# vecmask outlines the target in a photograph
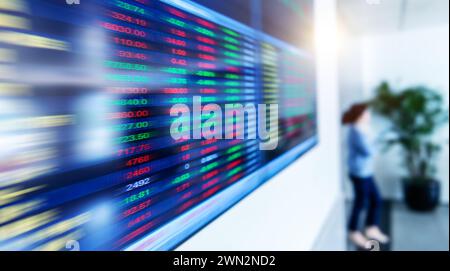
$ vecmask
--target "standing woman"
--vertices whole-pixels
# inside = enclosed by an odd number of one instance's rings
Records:
[[[349,223],[349,238],[357,247],[364,248],[369,240],[376,240],[384,244],[389,242],[389,238],[380,230],[379,225],[381,202],[380,194],[374,178],[374,142],[371,133],[371,115],[367,104],[356,104],[349,109],[343,116],[343,123],[349,126],[348,137],[348,160],[349,176],[353,184],[355,196],[354,204]],[[367,216],[365,222],[365,229],[364,233],[359,230],[359,223],[361,212],[367,208]]]

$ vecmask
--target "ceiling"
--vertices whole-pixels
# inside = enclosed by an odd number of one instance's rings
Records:
[[[338,0],[338,7],[340,19],[348,31],[357,35],[367,35],[381,33],[401,31],[434,26],[449,24],[449,0]]]

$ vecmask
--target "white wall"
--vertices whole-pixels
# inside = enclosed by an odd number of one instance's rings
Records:
[[[437,27],[412,30],[384,35],[370,36],[354,40],[347,50],[354,51],[354,46],[359,47],[362,53],[353,56],[355,59],[344,64],[351,68],[343,72],[348,73],[353,73],[351,63],[359,60],[361,64],[362,78],[356,77],[351,78],[341,77],[340,86],[350,85],[349,80],[354,85],[361,83],[362,88],[342,88],[343,94],[340,95],[346,99],[347,105],[342,105],[344,109],[352,101],[359,101],[373,97],[374,89],[383,81],[387,79],[395,89],[418,85],[424,85],[439,90],[446,98],[446,103],[448,108],[449,84],[449,24]],[[387,153],[381,153],[377,159],[376,174],[384,196],[388,198],[401,199],[402,191],[399,180],[404,176],[401,166],[401,156],[398,150],[393,150]],[[436,136],[436,140],[446,146],[439,160],[439,172],[438,177],[443,184],[442,202],[448,204],[449,200],[449,153],[448,144],[449,132],[447,124]],[[387,124],[381,120],[376,119],[375,124],[380,131],[386,129]]]
[[[318,69],[319,115],[320,144],[306,155],[291,165],[253,193],[178,248],[178,250],[278,250],[345,249],[345,224],[343,219],[335,219],[334,234],[327,238],[331,240],[323,240],[321,233],[334,210],[334,206],[340,205],[343,199],[340,180],[339,127],[338,117],[339,113],[336,52],[334,46],[336,42],[335,38],[336,16],[334,0],[316,0],[316,12]]]

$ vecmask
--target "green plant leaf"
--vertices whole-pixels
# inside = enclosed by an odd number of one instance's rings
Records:
[[[384,140],[384,148],[386,150],[398,144],[403,150],[404,154],[404,163],[408,170],[411,178],[416,179],[430,178],[436,173],[435,158],[442,148],[437,144],[426,139],[433,134],[439,127],[448,122],[449,116],[448,109],[444,109],[443,98],[441,94],[434,90],[421,86],[407,88],[401,91],[394,91],[387,82],[383,82],[376,90],[376,94],[370,103],[372,108],[375,113],[390,121],[391,131],[395,133],[398,137]]]

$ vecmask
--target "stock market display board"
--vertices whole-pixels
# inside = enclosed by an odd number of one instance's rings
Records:
[[[245,0],[233,1],[143,0],[18,0],[0,2],[0,250],[171,250],[315,145],[317,141],[315,69],[312,46],[313,26],[313,0]],[[277,105],[277,117],[256,123],[256,112],[248,111],[243,116],[224,109],[229,105],[240,105],[261,109],[257,116],[269,114],[269,108],[256,105]],[[267,138],[250,138],[248,131],[260,129],[263,124],[274,124],[276,129],[265,130]],[[196,131],[219,131],[215,136],[195,138]],[[260,148],[268,137],[273,148]],[[199,102],[200,114],[195,114],[195,100]],[[178,139],[173,136],[174,132],[186,135]],[[177,115],[172,114],[173,106],[178,106]],[[176,119],[185,125],[173,126]]]

